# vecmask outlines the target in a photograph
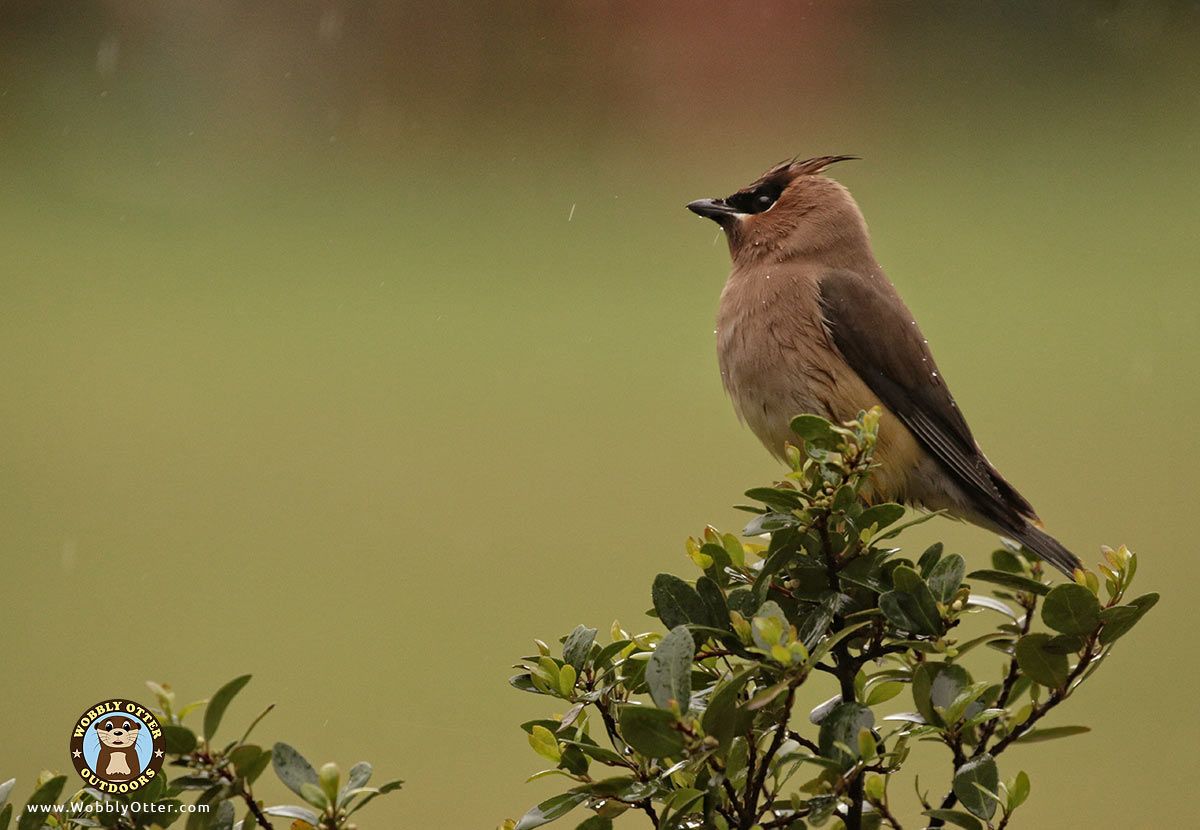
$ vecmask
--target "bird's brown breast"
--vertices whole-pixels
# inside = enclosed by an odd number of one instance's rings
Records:
[[[838,353],[825,326],[818,300],[819,267],[798,263],[733,270],[721,296],[717,324],[717,351],[723,382],[739,416],[772,453],[781,457],[786,442],[798,442],[789,425],[792,418],[801,413],[813,413],[840,423],[881,402]],[[895,418],[884,417],[875,458],[881,466],[872,479],[878,497],[890,499],[905,496],[909,474],[922,454],[912,434]]]

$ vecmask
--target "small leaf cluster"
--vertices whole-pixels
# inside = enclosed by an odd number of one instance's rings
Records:
[[[1158,598],[1153,594],[1125,600],[1138,564],[1133,552],[1107,549],[1098,574],[1079,570],[1074,581],[1052,587],[1036,555],[1009,544],[994,553],[989,568],[968,573],[965,558],[935,545],[911,560],[892,541],[911,524],[902,505],[872,503],[870,482],[880,412],[872,410],[841,426],[810,415],[793,420],[798,443],[786,449],[790,472],[780,483],[747,491],[753,517],[740,537],[709,527],[685,545],[698,574],[689,579],[661,573],[651,587],[652,612],[664,630],[636,632],[614,623],[604,644],[595,628],[579,625],[555,647],[539,640],[509,682],[519,690],[554,699],[554,714],[522,724],[530,747],[548,766],[529,779],[562,778],[565,790],[501,825],[502,830],[533,830],[581,808],[589,811],[577,830],[606,830],[623,813],[638,813],[659,830],[835,827],[857,830],[902,826],[890,801],[893,784],[918,742],[943,745],[950,760],[940,799],[914,781],[929,827],[953,824],[971,830],[1007,828],[1031,791],[1024,771],[1004,779],[996,758],[1010,746],[1079,734],[1085,726],[1045,726],[1043,719],[1085,682]],[[824,687],[829,698],[810,712],[802,729],[793,722],[799,691]],[[992,655],[990,669],[969,671],[964,659]],[[971,637],[959,632],[983,623],[991,629]]]
[[[343,780],[337,764],[329,763],[317,770],[292,746],[278,741],[269,749],[250,741],[250,735],[275,705],[269,705],[233,740],[217,741],[217,734],[230,704],[252,678],[243,674],[223,686],[209,698],[178,706],[175,692],[166,684],[147,682],[158,704],[152,708],[162,727],[167,760],[161,774],[130,794],[108,794],[87,786],[62,800],[68,776],[43,771],[25,808],[18,815],[16,830],[72,830],[95,827],[129,830],[170,827],[183,817],[184,830],[274,830],[273,817],[285,820],[277,826],[297,830],[357,830],[350,818],[376,797],[401,788],[398,780],[375,787],[368,785],[373,769],[366,761],[354,765]],[[283,783],[305,802],[305,806],[287,805],[265,806],[253,793],[254,784],[269,767]],[[0,830],[8,830],[15,811],[7,801],[16,781],[12,779],[0,784]],[[207,806],[207,811],[185,812],[179,809],[191,792],[195,794],[192,804]],[[198,731],[184,722],[187,715],[203,709],[202,723]],[[64,804],[61,810],[46,812],[30,810],[28,806]],[[173,778],[167,774],[168,768],[179,771]]]

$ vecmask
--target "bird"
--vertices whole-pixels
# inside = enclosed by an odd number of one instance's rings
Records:
[[[847,188],[824,173],[831,165],[857,157],[836,155],[780,162],[750,184],[727,197],[695,200],[685,206],[695,214],[715,221],[725,233],[733,266],[720,296],[716,334],[721,379],[738,415],[773,455],[784,459],[786,444],[800,442],[789,427],[796,414],[813,413],[840,424],[875,406],[882,406],[873,470],[864,496],[869,502],[892,501],[931,511],[941,511],[1016,541],[1070,577],[1082,565],[1075,555],[1046,531],[1032,506],[986,458],[958,406],[912,313],[875,259],[864,216]]]

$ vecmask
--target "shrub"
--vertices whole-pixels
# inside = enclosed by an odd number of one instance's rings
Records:
[[[604,830],[625,811],[640,811],[654,828],[899,828],[890,797],[897,776],[920,740],[948,746],[953,763],[935,801],[924,788],[918,794],[931,827],[1006,828],[1031,791],[1025,772],[1002,776],[998,759],[1013,743],[1058,739],[1086,731],[1084,726],[1044,725],[1048,715],[1078,690],[1158,598],[1153,594],[1125,600],[1138,563],[1128,549],[1106,550],[1098,573],[1077,571],[1074,582],[1051,586],[1034,554],[1009,545],[993,553],[990,568],[967,573],[965,560],[936,543],[913,561],[892,545],[901,530],[929,517],[904,522],[900,504],[867,504],[861,496],[871,471],[879,414],[874,410],[841,427],[808,415],[792,422],[803,449],[789,447],[790,472],[781,483],[748,491],[754,517],[743,533],[749,542],[713,529],[687,541],[687,554],[701,574],[692,581],[661,573],[651,588],[654,615],[667,632],[634,633],[614,623],[608,644],[599,642],[596,629],[580,625],[553,648],[540,640],[510,682],[521,691],[552,698],[559,713],[521,725],[533,750],[551,765],[532,778],[562,777],[567,788],[501,828],[529,830],[549,823],[582,806],[591,812],[577,830]],[[792,718],[800,689],[828,680],[836,694],[812,710],[802,727]],[[982,673],[968,671],[963,658],[991,651],[1000,665]],[[974,616],[994,623],[990,630],[966,637],[960,628]],[[902,701],[911,711],[880,715],[884,703]]]

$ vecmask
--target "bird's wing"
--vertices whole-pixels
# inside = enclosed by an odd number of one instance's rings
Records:
[[[1037,519],[1031,505],[992,467],[979,448],[954,400],[913,317],[886,278],[841,270],[825,272],[819,280],[819,301],[831,338],[850,366],[917,439],[958,480],[984,514],[1007,526],[1018,517]]]

